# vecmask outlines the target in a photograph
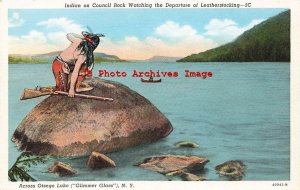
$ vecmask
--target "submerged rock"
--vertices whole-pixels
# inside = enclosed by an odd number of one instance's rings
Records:
[[[195,143],[187,141],[181,141],[175,144],[176,147],[182,147],[195,148],[199,147],[199,145]]]
[[[183,172],[180,174],[180,178],[181,177],[183,181],[205,181],[206,179],[206,178],[199,176],[197,176],[197,175],[185,172]]]
[[[210,161],[206,158],[204,158],[193,156],[188,156],[168,155],[165,155],[161,156],[151,157],[146,159],[141,163],[136,164],[136,167],[137,166],[154,171],[155,171],[162,174],[171,175],[175,175],[179,174],[183,172],[195,173],[199,172],[203,170],[205,164]]]
[[[191,173],[185,172],[182,170],[178,170],[176,171],[175,171],[165,174],[167,176],[178,176],[184,181],[203,181],[207,179],[201,176],[196,175]]]
[[[31,152],[38,155],[52,155],[69,156],[88,155],[94,150],[102,152],[118,150],[128,147],[156,141],[169,135],[172,130],[172,126],[168,119],[150,102],[138,93],[119,83],[95,78],[86,80],[84,82],[95,88],[88,92],[81,92],[84,94],[113,98],[115,101],[105,101],[79,98],[77,97],[71,98],[66,96],[56,95],[52,95],[44,100],[34,108],[22,121],[14,133],[12,140],[18,145],[19,149]]]
[[[91,155],[89,157],[87,164],[89,168],[94,169],[98,169],[110,167],[116,167],[116,166],[115,162],[105,155],[95,151],[93,151]]]
[[[61,162],[55,162],[52,166],[48,168],[48,170],[57,174],[60,176],[66,176],[75,175],[76,173],[76,171],[68,164]]]
[[[230,160],[232,161],[228,161],[216,166],[215,169],[216,170],[218,174],[226,176],[231,178],[232,179],[240,179],[244,174],[245,166],[242,161],[238,160]]]

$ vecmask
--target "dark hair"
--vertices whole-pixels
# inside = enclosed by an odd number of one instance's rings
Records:
[[[94,57],[93,52],[97,47],[100,42],[100,37],[98,34],[94,34],[86,32],[82,32],[82,34],[84,38],[80,44],[78,45],[77,50],[80,50],[82,55],[86,55],[86,59],[85,64],[86,62],[86,67],[88,70],[92,70],[94,63]]]

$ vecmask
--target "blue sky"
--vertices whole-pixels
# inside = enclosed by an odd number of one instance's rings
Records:
[[[105,34],[104,42],[98,51],[117,55],[123,58],[132,59],[142,59],[153,56],[160,53],[165,56],[169,56],[178,50],[174,56],[185,56],[185,54],[197,53],[228,42],[232,40],[246,30],[266,19],[286,10],[284,9],[149,9],[66,9],[45,9],[41,10],[37,9],[11,9],[8,14],[9,20],[10,53],[45,53],[49,51],[61,50],[69,44],[65,39],[65,34],[69,32],[78,33],[87,26],[91,27],[93,31]],[[41,47],[39,49],[34,48],[35,44]],[[19,44],[23,41],[23,45]]]

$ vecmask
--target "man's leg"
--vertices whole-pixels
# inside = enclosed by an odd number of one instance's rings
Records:
[[[56,89],[54,90],[58,90],[67,92],[68,77],[67,74],[65,74],[62,70],[62,65],[59,61],[55,59],[53,62],[52,67],[52,69],[56,83]]]
[[[79,72],[79,75],[77,79],[76,88],[76,92],[88,91],[93,89],[94,88],[86,84],[84,84],[81,82],[85,79],[86,75],[86,66],[87,65],[83,64]]]

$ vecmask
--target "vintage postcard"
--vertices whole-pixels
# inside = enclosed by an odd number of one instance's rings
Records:
[[[1,59],[1,82],[3,86],[1,93],[1,177],[0,190],[13,189],[83,189],[87,190],[112,189],[196,189],[284,189],[293,190],[299,188],[299,117],[299,73],[299,22],[298,24],[300,0],[278,1],[267,0],[261,1],[206,1],[168,1],[164,0],[150,1],[79,1],[12,0],[1,2]]]

